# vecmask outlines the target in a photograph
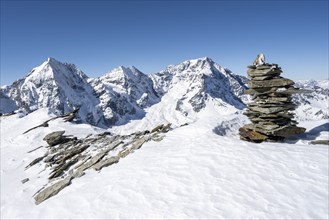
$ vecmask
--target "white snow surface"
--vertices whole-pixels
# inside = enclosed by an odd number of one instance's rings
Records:
[[[326,145],[308,145],[309,141],[315,139],[325,139],[329,137],[328,120],[304,121],[300,124],[308,129],[306,134],[283,143],[270,143],[254,144],[239,140],[237,129],[249,119],[237,112],[224,112],[215,106],[207,105],[207,108],[195,115],[198,119],[189,121],[189,125],[178,127],[179,119],[172,118],[166,121],[176,122],[177,128],[167,133],[165,138],[160,142],[147,142],[142,148],[122,159],[117,163],[98,172],[91,170],[86,172],[85,176],[73,180],[71,185],[38,206],[34,204],[33,194],[48,181],[42,166],[38,164],[25,171],[24,167],[37,157],[42,155],[47,149],[41,148],[31,153],[26,152],[47,143],[41,140],[49,131],[66,130],[66,134],[72,134],[78,137],[84,137],[90,133],[94,134],[105,131],[85,124],[64,123],[60,120],[51,121],[48,128],[39,128],[22,135],[24,131],[45,121],[50,117],[46,109],[40,109],[22,118],[14,115],[1,118],[1,219],[178,219],[194,219],[198,218],[225,219],[245,219],[249,218],[266,219],[329,219],[328,202],[328,177],[329,151]],[[112,130],[121,133],[133,131],[141,127],[137,121],[127,126],[118,127]],[[20,183],[23,178],[31,179],[24,184]],[[163,116],[159,114],[159,123]],[[147,124],[139,120],[142,125]]]

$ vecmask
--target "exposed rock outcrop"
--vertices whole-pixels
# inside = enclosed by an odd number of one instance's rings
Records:
[[[311,141],[310,144],[317,145],[329,145],[329,140],[313,140],[315,141]]]
[[[59,181],[52,185],[42,190],[34,197],[35,199],[35,204],[37,204],[37,205],[49,198],[57,194],[64,188],[69,185],[71,184],[71,180],[74,178],[71,176],[69,176],[63,179],[64,180]]]
[[[152,140],[161,141],[164,135],[162,135],[170,130],[170,124],[166,125],[162,124],[151,130],[151,132],[147,130],[146,131],[136,132],[129,135],[113,135],[109,132],[105,132],[101,134],[92,135],[85,138],[79,139],[75,137],[64,136],[65,131],[56,131],[46,135],[44,139],[50,146],[45,154],[35,159],[25,167],[26,169],[38,163],[42,163],[45,164],[45,169],[49,174],[49,182],[34,195],[36,205],[55,195],[67,186],[71,184],[71,181],[84,175],[86,169],[92,169],[99,171],[103,168],[119,162],[119,160],[134,152],[142,147],[144,143]]]
[[[24,178],[26,179],[21,180],[22,185],[23,184],[29,181],[29,178]]]
[[[57,131],[53,132],[45,136],[43,139],[45,141],[50,145],[48,146],[54,146],[64,141],[65,139],[66,138],[62,135],[66,132],[64,131]]]

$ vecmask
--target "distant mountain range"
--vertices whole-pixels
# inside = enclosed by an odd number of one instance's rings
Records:
[[[48,108],[49,112],[58,115],[69,112],[80,107],[79,120],[101,127],[108,127],[125,124],[131,120],[142,119],[153,105],[159,106],[153,114],[161,114],[162,111],[166,111],[167,117],[179,117],[193,120],[195,116],[204,110],[207,105],[225,107],[242,111],[249,99],[243,92],[247,88],[246,84],[247,78],[234,74],[228,69],[224,68],[207,57],[198,59],[185,61],[181,64],[168,66],[165,70],[149,75],[143,73],[134,67],[118,67],[98,78],[90,78],[74,65],[57,61],[53,58],[49,58],[39,66],[33,69],[22,79],[15,81],[12,85],[0,87],[0,113],[4,114],[15,111],[27,114],[39,108]],[[328,109],[328,99],[329,89],[328,80],[320,81],[298,81],[295,86],[314,90],[315,92],[308,94],[299,94],[294,96],[294,100],[300,105],[296,111],[297,115],[300,119],[316,119],[329,118]]]

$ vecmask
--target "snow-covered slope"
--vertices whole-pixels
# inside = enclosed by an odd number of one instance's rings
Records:
[[[156,93],[153,87],[153,83],[149,77],[140,71],[135,67],[130,67],[126,68],[126,67],[121,66],[116,68],[98,79],[103,83],[109,88],[111,88],[117,92],[123,94],[127,94],[130,100],[135,101],[140,108],[141,108],[150,106],[155,103],[159,101]]]
[[[189,108],[191,108],[196,112],[198,112],[205,107],[206,101],[211,99],[215,99],[224,105],[228,104],[234,106],[239,109],[243,109],[244,105],[238,97],[238,96],[242,95],[245,86],[239,77],[214,62],[209,57],[206,57],[194,60],[189,60],[177,65],[171,65],[165,70],[155,74],[152,74],[151,77],[154,82],[156,91],[161,95],[164,95],[169,92],[174,91],[180,91],[177,95],[178,100],[177,103],[177,109],[183,113],[186,114]]]
[[[239,140],[237,129],[247,118],[242,115],[216,115],[216,112],[208,112],[199,120],[191,124],[169,131],[161,142],[150,141],[133,154],[121,159],[119,163],[102,169],[99,173],[91,169],[83,176],[72,181],[71,185],[62,190],[55,196],[38,205],[34,204],[33,196],[49,179],[42,162],[37,164],[27,170],[23,168],[37,157],[41,156],[47,151],[44,147],[30,153],[26,153],[37,147],[46,145],[42,138],[52,131],[65,130],[67,134],[82,137],[104,131],[86,124],[73,124],[60,121],[51,121],[48,128],[38,128],[26,134],[21,134],[26,130],[41,123],[49,118],[47,109],[40,109],[22,118],[15,115],[1,118],[1,219],[183,219],[243,219],[247,218],[262,219],[328,219],[328,192],[329,154],[328,147],[324,145],[307,145],[309,139],[324,139],[329,136],[327,120],[301,123],[307,130],[305,135],[288,141],[288,143],[269,143],[255,144]],[[29,178],[28,182],[22,184],[21,180]]]
[[[329,80],[304,80],[302,81],[297,81],[295,86],[300,88],[307,89],[313,91],[312,93],[301,94],[297,94],[293,96],[294,102],[298,103],[298,107],[295,111],[297,120],[310,120],[329,119]]]
[[[109,125],[117,124],[115,125],[127,123],[131,119],[140,119],[145,115],[144,108],[152,105],[159,101],[159,99],[153,88],[153,83],[148,76],[144,74],[134,67],[130,67],[126,68],[122,66],[116,68],[103,76],[89,81],[100,101],[99,107],[101,108],[104,113],[105,117],[111,119]]]
[[[177,65],[169,65],[166,70],[150,75],[150,78],[153,80],[154,88],[161,100],[157,103],[145,109],[146,115],[140,120],[131,122],[119,128],[118,127],[112,128],[117,132],[124,132],[132,129],[139,130],[152,128],[160,124],[170,123],[174,126],[179,126],[187,123],[191,123],[201,118],[206,117],[208,113],[220,115],[228,115],[239,111],[245,107],[239,97],[243,92],[246,87],[243,82],[244,78],[234,75],[227,69],[223,68],[214,62],[209,58],[205,57],[199,59],[189,60]]]

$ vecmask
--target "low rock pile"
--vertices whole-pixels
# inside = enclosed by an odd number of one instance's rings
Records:
[[[301,93],[310,92],[310,91],[298,89],[293,87],[294,82],[292,80],[279,76],[282,72],[281,68],[276,64],[268,64],[264,62],[264,63],[248,66],[248,77],[251,79],[248,83],[249,89],[244,93],[252,95],[252,101],[248,105],[248,109],[244,114],[248,116],[252,123],[244,126],[239,129],[241,139],[244,140],[258,143],[264,141],[281,141],[285,138],[291,136],[304,133],[306,128],[297,127],[297,122],[293,119],[294,115],[291,111],[297,107],[292,101],[291,95],[294,93]]]

